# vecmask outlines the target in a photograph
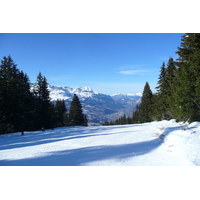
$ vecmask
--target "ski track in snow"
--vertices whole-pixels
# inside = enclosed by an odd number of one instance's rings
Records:
[[[183,131],[183,125],[177,123],[173,120],[168,121],[164,121],[133,125],[115,126],[81,127],[69,127],[57,128],[53,130],[25,132],[25,136],[21,136],[21,133],[15,133],[0,136],[0,166],[191,166],[200,165],[200,122],[195,122],[188,126],[189,129]]]

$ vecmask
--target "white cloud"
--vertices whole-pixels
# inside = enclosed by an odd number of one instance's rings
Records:
[[[123,74],[128,75],[144,75],[142,74],[150,71],[144,70],[125,70],[123,71],[122,71],[117,72]]]

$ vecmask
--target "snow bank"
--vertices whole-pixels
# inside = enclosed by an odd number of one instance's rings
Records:
[[[199,128],[200,126],[200,122],[193,122],[187,126],[190,128]]]

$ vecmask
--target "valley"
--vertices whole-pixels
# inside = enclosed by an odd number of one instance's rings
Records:
[[[58,99],[64,99],[66,106],[67,110],[69,110],[70,104],[75,93],[79,98],[80,102],[81,102],[84,114],[86,114],[88,121],[90,126],[99,125],[100,125],[105,121],[115,120],[125,114],[128,116],[131,116],[133,111],[134,110],[136,105],[140,103],[142,95],[142,94],[138,93],[134,94],[120,94],[108,95],[96,92],[95,92],[89,87],[85,87],[73,88],[66,86],[65,87],[51,86],[49,84],[48,88],[50,92],[50,97],[52,102],[54,102]]]

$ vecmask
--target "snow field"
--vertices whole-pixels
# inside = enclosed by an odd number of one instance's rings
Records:
[[[81,127],[69,127],[57,128],[53,130],[25,132],[25,136],[21,136],[21,133],[15,133],[0,136],[0,166],[191,166],[200,165],[200,122],[195,122],[185,127],[182,123],[177,123],[173,120],[168,121],[164,120],[164,121],[133,125],[113,126]]]
[[[199,199],[199,191],[198,180],[200,179],[199,168],[188,168],[187,166],[200,166],[200,122],[195,122],[187,126],[172,121],[165,121],[134,125],[99,127],[70,127],[58,128],[53,130],[26,132],[24,137],[19,133],[9,134],[0,136],[0,156],[2,197],[6,200],[17,198],[24,200],[28,198],[35,199],[69,199],[73,200],[80,199],[96,200],[109,199],[136,199],[141,200],[151,198],[157,200],[164,199],[191,199],[195,200]],[[51,167],[5,167],[2,166],[53,166]],[[54,166],[88,166],[86,167],[52,167]],[[160,166],[177,166],[175,167],[158,167]],[[128,167],[126,166],[140,166],[138,167]],[[144,167],[146,166],[155,166],[153,167]]]

